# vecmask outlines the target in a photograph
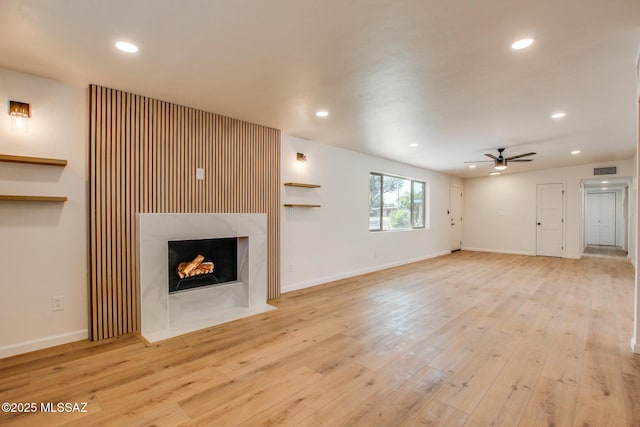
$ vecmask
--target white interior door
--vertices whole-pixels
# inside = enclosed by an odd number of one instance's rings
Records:
[[[612,192],[604,193],[587,193],[586,220],[587,229],[586,231],[587,237],[587,244],[596,245],[604,245],[615,246],[616,242],[616,193]]]
[[[564,193],[563,184],[538,184],[537,189],[537,240],[536,255],[562,257],[564,253]]]
[[[600,241],[600,245],[616,246],[616,192],[600,193],[600,233],[599,237]]]
[[[453,251],[460,250],[462,241],[462,187],[452,185],[450,188],[449,206],[450,228],[450,250]]]
[[[586,235],[586,245],[600,245],[599,230],[599,212],[600,198],[598,193],[587,193],[586,202],[586,213],[585,217]]]

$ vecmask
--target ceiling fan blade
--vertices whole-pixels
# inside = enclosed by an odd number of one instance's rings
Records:
[[[487,161],[482,160],[480,161],[466,161],[463,163],[480,163],[484,162],[493,163],[495,162],[493,160]]]
[[[535,159],[518,159],[514,160],[509,160],[509,162],[530,162],[534,160]]]
[[[497,160],[499,159],[495,156],[491,154],[483,154],[486,156],[493,159],[493,160]]]
[[[535,152],[531,152],[529,153],[523,154],[510,157],[506,158],[508,160],[512,160],[517,159],[523,157],[534,155],[536,154]]]

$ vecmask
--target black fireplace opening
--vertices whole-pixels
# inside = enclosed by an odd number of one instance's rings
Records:
[[[168,246],[169,293],[200,287],[220,284],[230,282],[237,281],[237,238],[220,238],[218,239],[205,239],[191,240],[169,241]]]

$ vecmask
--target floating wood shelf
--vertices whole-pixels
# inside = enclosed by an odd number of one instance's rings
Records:
[[[18,201],[41,202],[65,202],[68,200],[67,197],[61,196],[32,196],[10,195],[0,195],[0,201]]]
[[[322,185],[312,184],[301,183],[291,182],[286,182],[285,181],[284,186],[298,187],[307,188],[320,188],[321,186]]]
[[[321,206],[322,205],[308,204],[284,204],[285,207],[290,207],[307,208],[320,208]]]
[[[44,158],[36,157],[16,156],[12,155],[0,154],[0,161],[3,162],[44,165],[56,166],[65,167],[67,164],[67,160],[62,159]]]

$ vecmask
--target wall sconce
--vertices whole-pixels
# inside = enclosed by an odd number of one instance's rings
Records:
[[[11,100],[9,102],[9,115],[22,118],[30,118],[30,104]]]
[[[305,163],[307,160],[306,155],[303,153],[299,153],[299,151],[296,155],[296,160],[299,162]]]
[[[31,117],[30,108],[30,104],[11,100],[9,102],[9,114],[11,117],[11,126],[12,130],[22,130],[26,132],[28,123],[27,119]]]

